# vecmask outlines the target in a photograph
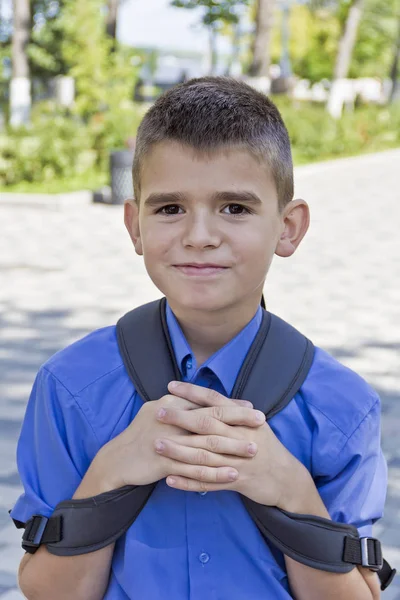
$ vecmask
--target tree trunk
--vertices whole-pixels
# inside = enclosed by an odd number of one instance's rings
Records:
[[[347,77],[350,66],[352,55],[356,40],[359,25],[362,15],[365,0],[352,0],[342,35],[341,39],[340,39],[334,74],[334,79],[341,79]]]
[[[108,35],[113,38],[115,43],[116,38],[117,20],[117,16],[119,4],[119,0],[108,0],[108,11],[106,25],[106,30]]]
[[[231,77],[233,71],[239,63],[240,52],[241,32],[240,23],[233,24],[232,45],[232,50],[229,56],[226,67],[226,75]]]
[[[31,103],[30,78],[30,72],[27,52],[27,48],[30,38],[31,21],[30,14],[30,0],[13,0],[13,23],[12,46],[12,76],[10,84],[9,96],[10,110],[10,125],[14,127],[29,124]]]
[[[393,62],[390,75],[392,83],[391,93],[390,94],[389,102],[393,102],[395,98],[397,92],[399,72],[400,58],[400,16],[399,16],[397,40],[395,46]]]
[[[30,38],[30,4],[29,0],[13,0],[13,24],[12,47],[12,78],[22,77],[29,78],[29,66],[26,48]]]
[[[273,21],[273,13],[275,4],[275,0],[257,0],[256,19],[256,29],[253,44],[253,57],[252,62],[249,68],[249,75],[254,76],[269,76],[270,56],[270,45]]]
[[[217,42],[217,31],[215,27],[211,25],[209,28],[209,75],[215,75],[218,61]]]

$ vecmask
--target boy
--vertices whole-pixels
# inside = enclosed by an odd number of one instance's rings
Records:
[[[229,399],[236,376],[260,326],[262,289],[274,254],[289,258],[303,239],[309,224],[309,210],[304,200],[293,200],[293,171],[288,133],[275,106],[267,98],[241,82],[220,78],[203,78],[182,84],[164,94],[148,112],[139,128],[133,169],[135,198],[124,205],[125,224],[137,253],[143,256],[148,274],[167,299],[166,319],[174,351],[184,383],[168,385],[170,394],[147,404],[142,401],[129,378],[119,354],[114,326],[97,330],[54,356],[41,367],[31,393],[18,447],[18,464],[25,490],[10,515],[24,523],[34,514],[50,516],[60,500],[88,498],[122,486],[159,483],[130,529],[114,543],[92,553],[68,557],[51,555],[42,544],[35,554],[23,557],[19,573],[20,587],[27,597],[37,599],[188,600],[258,600],[262,598],[310,600],[376,600],[380,595],[377,573],[358,567],[345,575],[312,569],[270,549],[244,507],[239,493],[261,504],[353,524],[363,536],[371,536],[373,523],[383,515],[388,470],[380,447],[380,402],[377,395],[362,379],[318,348],[306,381],[290,403],[267,423],[263,414],[242,402]]]

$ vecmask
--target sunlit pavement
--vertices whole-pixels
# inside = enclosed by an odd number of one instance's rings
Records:
[[[298,168],[296,172],[296,195],[309,201],[312,218],[310,232],[292,259],[274,259],[266,289],[267,308],[288,320],[314,341],[366,378],[382,397],[382,444],[389,467],[390,480],[384,518],[375,526],[374,534],[382,540],[385,558],[400,571],[400,446],[398,439],[400,427],[400,187],[400,150]],[[135,255],[123,223],[123,207],[73,203],[54,208],[47,202],[32,205],[17,198],[14,206],[3,197],[0,201],[0,545],[0,600],[17,600],[23,597],[16,587],[16,574],[22,551],[20,547],[21,531],[16,530],[7,514],[21,490],[15,459],[16,444],[29,393],[38,368],[51,354],[94,329],[113,324],[119,316],[135,306],[161,296],[147,277],[141,258]],[[383,595],[384,600],[400,600],[400,580],[398,576],[393,584]]]

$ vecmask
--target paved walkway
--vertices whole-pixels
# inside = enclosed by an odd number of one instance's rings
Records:
[[[299,168],[296,173],[297,196],[308,200],[312,210],[312,226],[300,249],[290,260],[276,258],[271,271],[266,295],[269,309],[293,323],[312,339],[362,375],[380,392],[383,401],[382,444],[388,462],[390,480],[384,518],[376,525],[374,533],[383,543],[385,557],[400,571],[400,447],[398,441],[400,426],[400,197],[399,186],[400,150]],[[16,573],[22,552],[20,548],[21,533],[14,528],[7,514],[21,490],[15,462],[15,447],[28,396],[38,367],[54,352],[96,328],[113,324],[119,316],[133,307],[160,296],[147,277],[141,259],[135,255],[123,223],[121,207],[96,205],[60,207],[10,205],[0,199],[0,596],[0,600],[21,600],[16,586]],[[386,600],[400,600],[400,582],[398,578],[382,597]]]

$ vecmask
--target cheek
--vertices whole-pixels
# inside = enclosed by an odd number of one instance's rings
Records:
[[[171,246],[173,238],[173,231],[169,228],[153,226],[151,229],[144,229],[142,232],[142,243],[144,256],[149,258],[156,257],[160,258],[167,253]]]
[[[241,232],[240,238],[235,241],[235,246],[237,255],[240,259],[241,263],[251,266],[253,270],[261,270],[270,264],[275,251],[276,244],[272,232],[264,229],[259,230],[253,228],[250,230],[245,232]]]

